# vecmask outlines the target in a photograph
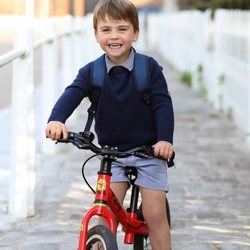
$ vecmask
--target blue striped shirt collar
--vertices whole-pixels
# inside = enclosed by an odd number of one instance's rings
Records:
[[[122,66],[130,71],[134,70],[133,69],[134,63],[134,53],[135,53],[133,48],[132,48],[130,53],[129,56],[126,61],[125,61],[121,64],[118,65],[114,63],[108,58],[107,54],[105,54],[105,59],[107,71],[108,74],[112,68],[116,66]]]

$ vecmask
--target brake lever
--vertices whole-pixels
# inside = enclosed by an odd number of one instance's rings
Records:
[[[74,145],[78,148],[81,149],[90,149],[89,145],[87,144],[83,144],[83,143],[78,141],[74,141],[73,144]]]

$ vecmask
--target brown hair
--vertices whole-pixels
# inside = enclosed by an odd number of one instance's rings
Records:
[[[94,10],[93,25],[94,29],[97,30],[97,26],[98,22],[100,19],[104,21],[107,16],[115,20],[125,20],[129,22],[133,25],[134,31],[138,31],[139,29],[139,22],[138,13],[136,8],[133,3],[128,0],[99,0],[99,1],[96,5]]]

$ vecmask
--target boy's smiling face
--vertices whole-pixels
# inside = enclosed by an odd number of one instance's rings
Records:
[[[96,39],[100,46],[107,54],[111,61],[112,61],[116,64],[120,64],[128,58],[133,41],[134,42],[138,40],[139,31],[135,31],[132,24],[125,20],[115,20],[110,18],[106,16],[105,20],[98,20],[97,28],[95,31],[95,35]]]

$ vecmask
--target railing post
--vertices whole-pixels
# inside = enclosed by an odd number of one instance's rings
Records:
[[[221,73],[221,49],[222,51],[221,42],[221,15],[220,15],[217,10],[215,18],[215,31],[214,35],[215,37],[214,39],[215,57],[213,69],[214,69],[214,80],[215,78],[214,85],[214,90],[213,88],[214,94],[214,98],[213,103],[216,109],[220,110],[224,109],[223,108],[222,91],[221,86],[222,85],[218,84],[218,79]]]
[[[86,49],[87,48],[83,47],[84,41],[83,28],[84,30],[84,18],[82,17],[75,17],[74,20],[74,49],[74,56],[75,62],[74,67],[75,65],[74,72],[75,76],[77,72],[80,68],[80,67],[84,66],[84,52]]]
[[[87,63],[86,58],[87,56],[85,50],[86,52],[86,46],[84,46],[84,44],[86,37],[84,36],[84,32],[86,32],[85,23],[85,21],[83,17],[74,17],[74,21],[73,26],[74,30],[73,39],[74,43],[72,47],[72,49],[74,53],[74,63],[73,76],[74,78],[77,74],[80,68],[84,66]],[[79,119],[86,119],[85,114],[85,112],[83,112],[86,100],[87,102],[86,97],[81,103],[80,105],[74,113],[72,117]],[[71,81],[73,80],[72,78]]]
[[[75,66],[74,65],[74,55],[72,46],[73,44],[73,38],[72,34],[73,26],[73,17],[71,16],[66,16],[64,22],[65,26],[64,24],[65,29],[64,32],[67,32],[67,36],[66,34],[62,39],[62,48],[61,53],[62,51],[62,87],[63,89],[71,83],[73,79]]]
[[[15,49],[24,49],[28,52],[21,58],[16,59],[13,63],[13,82],[12,86],[11,133],[11,144],[10,167],[10,178],[9,201],[9,213],[17,218],[25,218],[34,215],[34,199],[35,177],[35,160],[34,121],[33,101],[34,95],[33,72],[33,50],[32,43],[33,41],[31,28],[26,30],[19,30],[15,37],[14,46]]]
[[[46,31],[46,38],[49,38],[49,42],[46,42],[42,47],[42,92],[41,119],[42,123],[41,136],[41,147],[42,153],[47,154],[52,154],[56,152],[56,148],[54,144],[50,141],[45,139],[45,132],[44,132],[46,124],[53,106],[59,94],[59,82],[58,51],[58,42],[56,30],[56,24],[53,22],[47,22],[45,27]]]
[[[92,22],[93,18],[93,14],[89,14],[84,18],[85,23],[84,27],[85,37],[84,47],[82,48],[85,48],[86,61],[88,62],[94,60],[102,54],[103,54],[103,52],[99,45],[96,41],[94,34],[93,26]]]

